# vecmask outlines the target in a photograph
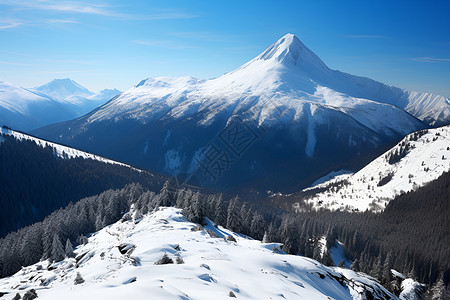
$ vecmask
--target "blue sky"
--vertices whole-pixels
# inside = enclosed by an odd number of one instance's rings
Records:
[[[33,1],[0,0],[0,78],[26,87],[41,85],[55,78],[71,78],[93,91],[114,87],[124,91],[146,77],[191,75],[200,78],[217,77],[236,68],[256,56],[272,43],[288,32],[296,35],[331,68],[358,75],[365,76],[390,84],[409,89],[437,93],[450,98],[450,1],[243,1],[149,1],[139,0],[117,1],[110,0],[78,1],[53,0]]]

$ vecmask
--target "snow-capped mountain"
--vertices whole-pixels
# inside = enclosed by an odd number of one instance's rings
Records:
[[[76,258],[67,258],[60,262],[52,264],[45,261],[24,268],[13,276],[0,279],[0,291],[5,299],[11,299],[17,294],[36,293],[39,299],[78,299],[82,298],[109,299],[119,299],[123,298],[138,299],[150,298],[159,299],[227,299],[234,297],[241,299],[399,299],[369,276],[343,268],[327,267],[309,258],[285,254],[276,243],[262,243],[220,227],[216,227],[210,222],[203,228],[186,220],[180,213],[180,209],[170,208],[162,208],[145,216],[118,222],[103,229],[91,236],[87,244],[79,246],[75,251]]]
[[[38,87],[35,87],[34,89],[47,95],[54,99],[59,100],[63,100],[70,101],[70,97],[81,97],[85,98],[90,96],[94,94],[94,93],[85,88],[69,78],[63,79],[55,79],[48,83]]]
[[[272,45],[263,53],[234,71],[215,79],[201,80],[190,77],[171,78],[165,77],[146,79],[93,112],[79,119],[39,129],[35,133],[46,138],[176,176],[187,176],[197,183],[208,185],[211,180],[213,186],[221,188],[250,187],[262,190],[292,190],[303,188],[328,171],[344,168],[356,169],[361,167],[388,145],[395,143],[407,134],[428,127],[420,118],[430,123],[447,122],[448,103],[445,98],[408,92],[363,78],[330,69],[294,35],[288,34]],[[212,149],[221,155],[223,165],[211,171],[217,161],[205,161],[205,154]],[[411,106],[422,108],[416,118],[404,110]],[[439,119],[435,118],[434,110],[440,110]]]
[[[64,79],[56,79],[44,85],[34,88],[34,91],[43,95],[50,97],[61,103],[74,113],[75,117],[81,116],[104,104],[104,103],[121,93],[116,89],[105,89],[97,93],[93,93],[76,82],[68,78]]]
[[[55,123],[70,120],[83,115],[103,104],[120,93],[120,91],[113,89],[106,89],[94,94],[70,79],[57,79],[43,86],[33,89],[27,89],[4,81],[0,81],[0,123],[19,130],[27,131]]]
[[[363,211],[367,209],[375,211],[382,211],[390,200],[394,199],[398,195],[404,192],[408,192],[436,179],[444,173],[450,171],[450,126],[445,126],[440,128],[424,130],[410,134],[391,149],[380,156],[356,173],[340,175],[328,181],[304,190],[309,192],[318,191],[318,193],[305,200],[317,208],[324,208],[334,210],[356,210]]]
[[[71,119],[76,116],[62,104],[49,97],[37,94],[31,90],[26,89],[11,83],[0,81],[0,122],[14,128],[21,130],[30,130],[53,123],[59,122]]]
[[[275,122],[294,120],[299,117],[301,110],[300,103],[307,101],[338,108],[371,129],[377,130],[377,122],[371,119],[384,114],[395,114],[391,106],[377,106],[366,100],[394,105],[407,111],[418,118],[431,124],[450,122],[450,104],[449,99],[436,95],[405,91],[394,87],[385,85],[366,78],[355,76],[330,69],[294,35],[287,34],[254,59],[234,71],[212,80],[199,80],[191,77],[171,78],[150,78],[141,82],[133,89],[126,92],[116,101],[90,117],[90,121],[117,116],[124,113],[129,117],[151,118],[147,110],[138,109],[137,104],[149,105],[162,98],[169,97],[163,103],[168,104],[166,110],[159,109],[160,113],[164,112],[168,116],[178,118],[207,110],[211,113],[211,118],[224,109],[236,113],[244,108],[251,111],[249,118],[255,119],[259,125],[272,121],[281,114],[282,119]],[[400,125],[399,131],[404,133],[408,120],[399,112],[395,112],[403,118],[394,125]],[[257,103],[248,103],[254,97],[259,98]],[[395,131],[390,123],[387,127]],[[290,114],[288,110],[295,110]],[[159,116],[158,112],[152,116]],[[170,113],[167,108],[171,108]]]

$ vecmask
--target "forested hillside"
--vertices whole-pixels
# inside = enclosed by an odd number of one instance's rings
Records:
[[[92,159],[59,157],[52,146],[43,147],[39,146],[33,141],[24,139],[19,140],[9,135],[1,134],[0,139],[0,233],[1,238],[10,232],[41,220],[55,210],[66,206],[70,202],[75,202],[82,198],[100,193],[111,188],[120,188],[131,182],[138,182],[148,188],[158,190],[163,182],[160,176],[137,170],[124,165],[107,163]]]

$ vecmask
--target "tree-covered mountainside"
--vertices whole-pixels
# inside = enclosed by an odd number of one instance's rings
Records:
[[[119,164],[107,163],[97,160],[78,157],[72,158],[59,157],[52,146],[42,147],[37,145],[35,141],[24,139],[18,139],[6,134],[1,134],[0,142],[0,237],[4,236],[10,232],[42,220],[53,211],[66,206],[70,202],[74,202],[84,197],[95,195],[111,188],[120,188],[131,182],[138,182],[151,189],[159,189],[162,182],[162,177]]]

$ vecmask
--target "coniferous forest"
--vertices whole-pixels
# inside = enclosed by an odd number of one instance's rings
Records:
[[[84,197],[95,195],[111,188],[120,188],[129,183],[136,182],[152,189],[158,190],[163,182],[162,177],[157,175],[139,171],[128,167],[79,157],[72,159],[64,159],[57,156],[54,149],[50,147],[40,147],[34,141],[26,140],[19,140],[7,135],[3,135],[0,145],[0,229],[0,238],[8,233],[41,220],[55,210],[64,207],[71,202],[75,202]]]

